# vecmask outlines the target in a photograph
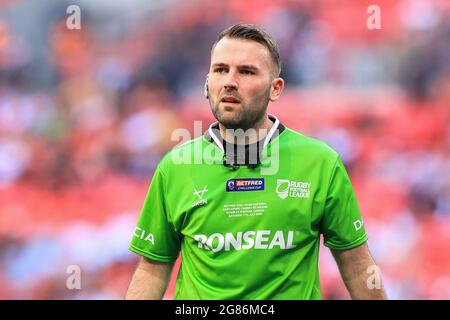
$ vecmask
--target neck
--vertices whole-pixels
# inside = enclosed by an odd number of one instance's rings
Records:
[[[221,124],[219,123],[220,134],[225,141],[232,144],[252,144],[264,139],[273,125],[273,122],[269,119],[266,113],[253,127],[247,130],[240,129],[232,130],[226,128]]]

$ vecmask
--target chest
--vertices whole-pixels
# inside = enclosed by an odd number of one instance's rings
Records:
[[[323,208],[325,197],[322,193],[319,183],[313,176],[303,175],[299,172],[292,174],[281,172],[277,175],[260,175],[254,170],[243,167],[235,171],[228,169],[225,175],[223,171],[192,172],[186,179],[183,188],[167,190],[174,193],[171,198],[176,199],[172,204],[171,213],[176,230],[188,238],[199,234],[210,235],[216,233],[224,235],[228,233],[237,234],[251,231],[256,233],[260,231],[273,234],[292,231],[308,236],[317,236],[318,226]]]

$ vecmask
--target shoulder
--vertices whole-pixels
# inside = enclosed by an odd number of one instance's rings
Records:
[[[317,160],[319,159],[328,161],[332,164],[334,164],[339,156],[339,154],[330,146],[325,142],[321,140],[304,135],[287,127],[281,136],[283,140],[282,144],[288,147],[289,151],[295,155],[304,158],[309,158]]]
[[[158,169],[162,171],[165,175],[166,174],[174,169],[183,165],[190,164],[194,161],[193,156],[202,153],[202,149],[206,141],[203,136],[199,136],[199,137],[185,142],[177,145],[170,150],[163,156],[158,165]]]

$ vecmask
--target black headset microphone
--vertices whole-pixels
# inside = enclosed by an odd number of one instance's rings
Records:
[[[233,165],[226,163],[225,159],[224,162],[225,163],[223,163],[226,168],[227,166],[230,170],[234,171],[238,170],[240,166],[238,165],[234,165],[233,163]]]
[[[234,171],[238,170],[241,166],[246,166],[250,169],[256,169],[260,164],[260,160],[261,154],[259,154],[259,156],[256,161],[256,163],[248,163],[245,160],[242,164],[235,158],[234,154],[229,154],[225,152],[224,156],[223,157],[223,165],[226,167],[230,168],[230,170]],[[247,154],[244,159],[244,160],[249,158],[249,155]]]
[[[229,168],[230,170],[235,171],[239,169],[243,165],[239,164],[234,164],[236,163],[231,164],[226,162],[225,155],[224,157],[223,164],[224,166]],[[254,169],[258,167],[261,164],[257,163],[255,164],[244,164],[245,167],[246,166],[250,169]]]
[[[209,99],[209,93],[208,80],[209,76],[207,74],[205,83],[204,88],[204,95],[206,99]]]

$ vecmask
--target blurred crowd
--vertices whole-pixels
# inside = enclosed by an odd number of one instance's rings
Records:
[[[194,134],[194,121],[201,121],[205,131],[213,119],[202,91],[209,64],[211,44],[222,29],[236,22],[254,23],[263,26],[279,43],[286,89],[281,100],[269,108],[285,125],[304,134],[324,140],[341,154],[353,182],[367,228],[370,248],[381,268],[388,295],[396,299],[450,299],[450,94],[450,6],[447,1],[407,0],[397,1],[379,0],[382,30],[369,30],[366,25],[368,1],[303,1],[285,0],[213,1],[201,0],[179,1],[85,1],[17,0],[0,3],[0,283],[0,299],[119,299],[123,297],[137,259],[127,248],[154,169],[163,155],[180,141],[172,135],[176,128],[186,128]],[[329,251],[322,248],[320,260],[321,280],[325,299],[348,299]],[[69,265],[79,265],[82,271],[82,290],[67,290],[66,283]],[[81,29],[68,30],[66,8],[74,3],[81,8]],[[173,298],[173,280],[165,298]]]

